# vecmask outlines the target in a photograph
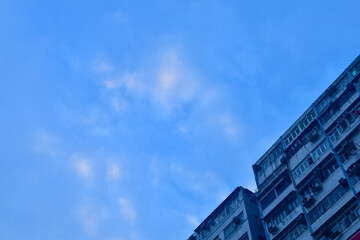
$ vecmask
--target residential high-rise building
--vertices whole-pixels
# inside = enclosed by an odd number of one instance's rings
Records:
[[[291,240],[360,240],[360,56],[358,56],[325,91],[266,152],[253,166],[257,188],[256,197],[248,190],[241,187],[234,190],[195,230],[188,240],[242,240],[246,239]]]
[[[232,240],[265,240],[265,237],[255,196],[251,191],[242,187],[237,187],[196,229],[194,232],[187,240],[225,240],[223,239]]]
[[[336,239],[340,240],[349,239],[360,230],[360,201],[359,197],[360,185],[360,85],[360,55],[326,90],[253,166],[256,181],[258,188],[257,199],[267,239],[272,240],[314,239],[319,240]]]

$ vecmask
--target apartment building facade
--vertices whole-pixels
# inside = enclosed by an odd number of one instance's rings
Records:
[[[257,205],[255,194],[249,190],[242,187],[237,187],[196,229],[195,229],[193,234],[187,240],[261,240],[265,240],[265,237]]]
[[[302,115],[272,146],[253,166],[256,181],[258,189],[257,196],[258,205],[267,239],[272,240],[314,239],[319,240],[336,239],[340,240],[349,239],[359,232],[360,224],[360,134],[360,55]]]
[[[345,70],[273,145],[266,152],[253,166],[255,178],[258,190],[255,194],[241,187],[234,190],[195,230],[188,240],[245,240],[249,239],[286,240],[360,240],[360,56],[358,56]]]

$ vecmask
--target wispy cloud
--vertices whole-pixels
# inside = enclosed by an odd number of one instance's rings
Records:
[[[186,218],[187,222],[191,224],[194,228],[198,226],[200,223],[197,217],[192,215],[186,215]]]
[[[137,216],[137,212],[133,204],[129,199],[122,197],[120,197],[118,203],[119,201],[119,205],[120,211],[123,217],[129,220],[135,220]]]
[[[133,72],[126,72],[122,74],[108,77],[104,81],[104,86],[109,90],[122,90],[136,97],[144,97],[148,99],[156,105],[160,107],[167,112],[171,112],[182,104],[191,100],[199,93],[199,80],[195,73],[183,62],[178,51],[170,49],[167,51],[163,52],[159,58],[155,62],[144,68],[140,68]]]
[[[93,169],[92,162],[89,158],[81,156],[82,155],[77,154],[73,154],[70,159],[71,160],[71,164],[77,175],[83,179],[88,182],[93,179]]]
[[[111,102],[112,100],[112,105],[115,111],[117,112],[121,112],[126,110],[128,106],[128,102],[124,99],[118,96],[113,96]]]
[[[100,231],[101,226],[103,222],[109,215],[108,211],[105,207],[97,206],[93,204],[89,201],[83,201],[81,205],[77,207],[76,212],[77,217],[79,220],[84,230],[88,235],[92,235],[92,236],[96,234]]]
[[[87,131],[94,135],[99,136],[107,136],[111,134],[112,127],[111,122],[111,118],[107,112],[98,105],[94,104],[95,105],[87,105],[80,109],[76,109],[71,106],[61,105],[59,111],[59,115],[62,120],[69,124],[76,126],[80,126],[81,128],[85,127],[86,131]]]
[[[93,59],[92,66],[93,71],[100,73],[107,73],[113,70],[113,66],[104,58],[98,58],[94,60]]]
[[[163,169],[167,172],[163,172],[163,174],[171,178],[171,182],[175,183],[179,187],[187,191],[192,194],[197,195],[203,198],[210,198],[219,200],[219,197],[226,196],[225,194],[228,194],[228,188],[224,182],[215,174],[211,172],[207,171],[200,172],[192,172],[191,168],[187,167],[180,163],[171,163],[168,169]]]
[[[54,157],[58,155],[60,151],[60,146],[59,148],[60,141],[58,138],[49,132],[44,130],[39,130],[35,135],[33,146],[34,151],[38,153],[49,155],[52,157]]]
[[[107,179],[111,181],[116,180],[118,180],[121,176],[121,170],[118,164],[114,162],[108,162],[107,167]]]
[[[232,114],[226,113],[224,114],[220,114],[219,117],[219,122],[221,126],[223,131],[228,137],[232,139],[236,139],[240,136],[241,130],[239,125],[239,121],[236,121],[233,116],[230,115]]]

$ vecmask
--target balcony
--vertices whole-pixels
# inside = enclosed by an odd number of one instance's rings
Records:
[[[295,189],[291,183],[278,197],[274,200],[264,209],[263,210],[263,215],[264,217],[268,215],[270,211],[274,209],[282,200],[292,192],[296,190]]]
[[[280,166],[276,168],[272,174],[263,181],[259,187],[259,191],[258,194],[260,194],[275,180],[285,171],[287,170],[287,168],[286,164],[282,163]]]
[[[360,181],[359,181],[354,185],[356,193],[359,194],[360,190]]]
[[[270,234],[274,237],[271,238],[273,238],[286,228],[287,226],[301,214],[302,214],[302,210],[300,205],[299,205],[283,219],[280,223],[273,227],[277,230],[275,230]]]
[[[295,185],[297,185],[312,171],[331,153],[331,149],[329,147],[318,159],[314,160],[312,164],[303,172],[302,173],[300,177],[294,179]]]
[[[337,140],[333,142],[332,143],[332,144],[334,148],[335,149],[340,143],[344,141],[349,134],[353,132],[353,130],[357,128],[360,124],[360,118],[358,117],[353,124],[346,129],[341,135],[341,137]]]
[[[343,196],[332,206],[311,225],[313,230],[314,231],[318,230],[324,223],[338,211],[347,203],[351,200],[354,196],[351,191],[347,191],[344,196]]]
[[[329,176],[322,184],[322,190],[317,192],[318,193],[314,193],[313,196],[315,199],[316,200],[315,203],[306,208],[306,212],[310,212],[314,207],[315,206],[329,194],[334,188],[334,184],[335,182],[337,187],[339,181],[343,176],[342,172],[341,172],[340,168],[339,168],[335,170],[332,175]]]
[[[355,233],[360,229],[360,222],[359,220],[355,222],[352,225],[344,231],[341,236],[342,238],[340,239],[348,239]]]
[[[325,124],[323,124],[324,129],[327,130],[332,123],[337,120],[352,103],[360,96],[358,92],[356,91],[353,96],[351,96],[349,100],[343,105],[340,108]]]

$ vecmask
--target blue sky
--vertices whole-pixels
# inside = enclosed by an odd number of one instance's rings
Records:
[[[0,150],[0,239],[88,239],[131,240],[186,239],[197,225],[238,185],[255,190],[255,185],[251,166],[350,63],[360,52],[359,1],[221,1],[211,0],[157,1],[89,1],[1,0],[0,5]]]

